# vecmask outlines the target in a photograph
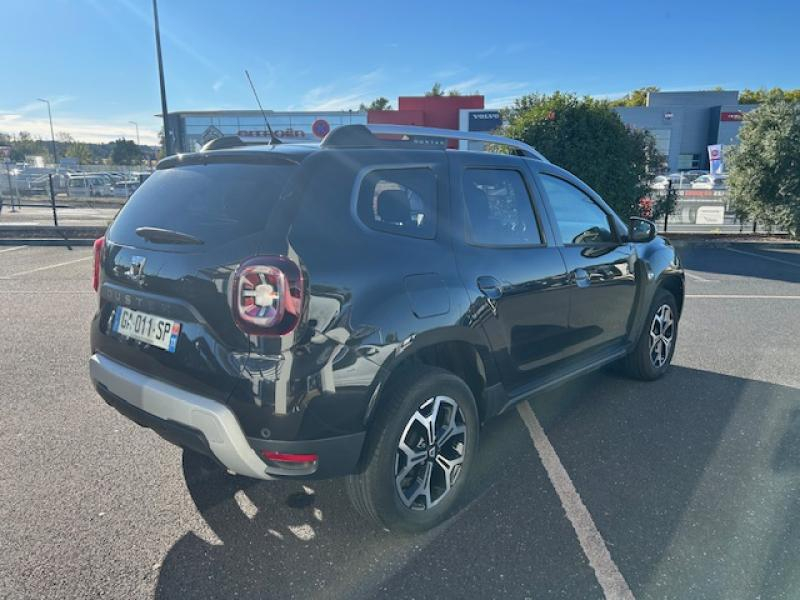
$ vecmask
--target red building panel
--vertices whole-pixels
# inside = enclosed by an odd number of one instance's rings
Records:
[[[380,111],[368,111],[367,118],[367,123],[414,125],[459,130],[459,110],[464,109],[484,109],[484,98],[481,94],[467,96],[438,96],[398,97],[398,110]],[[452,141],[447,144],[451,147],[457,147],[457,142]]]

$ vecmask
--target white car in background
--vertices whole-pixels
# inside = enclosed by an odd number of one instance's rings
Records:
[[[700,176],[691,183],[691,189],[705,189],[707,190],[720,189],[727,187],[727,175],[721,174],[705,174]]]
[[[113,196],[118,197],[128,197],[139,187],[140,183],[139,179],[129,179],[116,182],[113,187]]]
[[[111,196],[113,187],[110,182],[110,178],[101,174],[77,174],[68,176],[67,193],[71,197],[88,197]]]
[[[666,190],[670,181],[670,177],[663,175],[657,175],[654,179],[650,187],[654,190]]]

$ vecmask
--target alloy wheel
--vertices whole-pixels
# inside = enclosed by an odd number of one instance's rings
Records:
[[[668,359],[674,338],[675,329],[674,324],[673,312],[671,308],[668,304],[663,304],[656,310],[649,332],[650,338],[649,353],[651,362],[655,368],[659,369],[663,367]]]
[[[408,421],[400,437],[395,462],[395,479],[396,489],[402,502],[411,510],[427,510],[437,505],[450,491],[461,473],[467,441],[467,432],[463,413],[456,401],[447,396],[435,396],[423,402]]]

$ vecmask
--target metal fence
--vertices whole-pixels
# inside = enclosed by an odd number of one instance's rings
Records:
[[[728,188],[706,189],[694,189],[687,185],[673,188],[676,198],[675,207],[671,214],[659,216],[656,221],[660,231],[678,233],[682,232],[737,233],[786,233],[770,224],[738,219]],[[663,202],[667,194],[667,190],[653,190],[647,200],[654,207]]]
[[[153,169],[148,166],[108,165],[82,165],[76,168],[66,168],[60,165],[30,166],[16,166],[10,163],[1,166],[0,175],[0,194],[8,195],[16,197],[27,196],[48,195],[50,190],[50,175],[57,195],[62,194],[70,195],[69,179],[78,176],[85,176],[95,174],[107,174],[117,181],[129,180],[137,178],[142,174],[150,174]],[[116,194],[108,193],[110,197]]]

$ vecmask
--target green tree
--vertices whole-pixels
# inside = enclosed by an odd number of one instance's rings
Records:
[[[745,214],[752,219],[787,228],[793,237],[800,235],[800,104],[789,102],[779,95],[770,94],[760,107],[746,114],[739,132],[740,144],[729,152],[728,160],[730,192],[737,214]]]
[[[532,94],[518,99],[505,115],[508,122],[505,135],[523,141],[535,147],[554,163],[572,172],[600,194],[622,217],[639,214],[639,200],[648,195],[652,180],[665,159],[656,150],[653,137],[647,132],[626,127],[607,102],[588,97],[580,98],[573,94],[557,92],[551,95]]]
[[[788,102],[800,102],[800,89],[784,90],[778,87],[775,87],[769,90],[765,88],[761,88],[757,90],[745,89],[739,93],[739,103],[744,104],[753,104],[766,102],[769,98],[782,99]]]
[[[368,105],[361,103],[359,109],[361,111],[367,111],[374,110],[378,111],[389,110],[393,110],[390,102],[387,98],[383,97],[379,97],[374,100]]]
[[[78,164],[90,164],[92,161],[92,152],[87,144],[73,141],[72,143],[68,144],[65,153],[65,157],[75,158],[78,160]]]
[[[111,151],[111,163],[115,165],[128,165],[139,164],[142,159],[141,149],[131,140],[118,139],[113,143]]]
[[[441,84],[439,82],[435,82],[430,90],[423,94],[427,97],[435,97],[444,96],[444,91]]]
[[[12,142],[11,161],[24,161],[26,156],[43,156],[46,163],[51,162],[51,153],[49,148],[49,144],[40,139],[34,139],[32,135],[26,131],[21,131]]]
[[[660,88],[656,86],[647,86],[635,90],[618,99],[616,99],[610,102],[611,106],[618,107],[626,107],[645,106],[646,104],[648,93],[660,91]]]

